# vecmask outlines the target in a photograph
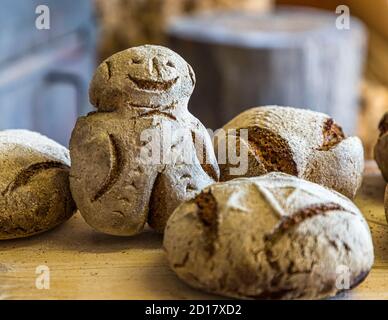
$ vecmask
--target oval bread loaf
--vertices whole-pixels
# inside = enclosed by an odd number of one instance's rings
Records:
[[[218,156],[221,174],[221,181],[226,181],[241,176],[248,177],[257,176],[274,171],[284,172],[322,185],[334,189],[350,198],[354,197],[361,184],[364,165],[364,156],[362,144],[358,137],[346,137],[339,126],[328,116],[322,113],[297,108],[273,106],[264,106],[250,109],[238,115],[223,127],[224,130],[217,133],[215,141],[215,149]],[[247,153],[247,161],[246,170],[239,174],[231,174],[232,162],[230,157],[236,150],[230,150],[229,142],[234,147],[241,148],[242,152]],[[225,161],[220,161],[221,157],[219,146],[226,145]],[[240,129],[246,129],[247,134],[243,138]],[[231,143],[233,138],[237,143]]]
[[[381,119],[378,127],[380,132],[378,140],[374,148],[374,156],[380,170],[383,176],[384,180],[388,182],[388,112],[386,112]],[[388,184],[385,190],[384,207],[385,205],[385,211],[387,222],[388,220]]]
[[[380,134],[377,142],[374,148],[374,157],[383,176],[386,182],[388,179],[388,112],[383,115],[380,121],[378,128],[379,128]]]
[[[52,140],[37,133],[25,130],[7,130],[0,133],[0,239],[8,239],[24,237],[46,231],[69,219],[75,211],[75,205],[71,196],[69,184],[70,159],[68,150]]]
[[[168,221],[164,237],[164,245],[170,266],[182,280],[194,287],[214,293],[232,297],[258,299],[312,299],[332,296],[342,290],[351,288],[357,285],[366,277],[372,266],[374,257],[372,240],[368,225],[357,207],[347,198],[340,194],[313,183],[283,173],[276,172],[253,178],[239,178],[226,182],[214,184],[204,189],[198,196],[180,205],[174,212]]]

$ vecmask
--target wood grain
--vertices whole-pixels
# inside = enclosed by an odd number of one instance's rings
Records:
[[[130,238],[119,238],[101,234],[94,231],[84,223],[83,219],[77,214],[69,222],[50,232],[27,239],[0,242],[0,299],[205,299],[220,298],[190,288],[178,279],[168,267],[164,253],[161,248],[162,236],[149,230],[136,237]],[[372,231],[375,248],[375,265],[366,280],[358,288],[335,297],[335,299],[388,299],[388,227],[383,210],[383,197],[385,184],[374,162],[369,162],[366,169],[364,183],[355,201],[367,218]],[[38,265],[47,265],[50,269],[50,289],[38,290],[35,285],[36,277],[35,270]]]

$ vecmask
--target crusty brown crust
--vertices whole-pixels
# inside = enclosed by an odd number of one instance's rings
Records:
[[[303,222],[318,215],[323,215],[328,212],[339,211],[347,211],[336,203],[323,203],[325,204],[320,204],[306,207],[301,209],[290,216],[283,217],[277,227],[269,234],[265,236],[266,240],[273,243],[283,236],[286,232],[302,223]]]
[[[388,223],[388,185],[387,185],[385,191],[384,200],[384,204],[386,219]]]
[[[340,143],[345,137],[341,127],[335,123],[333,119],[329,118],[324,122],[323,129],[323,143],[319,150],[326,151],[330,150],[331,149]]]
[[[248,128],[248,143],[254,153],[264,166],[267,172],[279,171],[297,176],[298,173],[296,165],[292,157],[292,153],[288,144],[282,137],[267,129],[258,127]]]
[[[198,208],[198,216],[204,227],[205,234],[207,244],[206,249],[211,257],[214,254],[216,242],[218,235],[218,206],[217,202],[210,190],[205,192],[201,192],[194,200]]]
[[[69,173],[70,169],[67,150],[53,141],[36,133],[20,130],[0,131],[0,147],[1,151],[0,160],[2,167],[0,175],[0,239],[11,239],[25,237],[40,233],[49,230],[62,223],[71,217],[76,209],[69,187]]]
[[[388,112],[386,112],[381,119],[378,125],[378,128],[380,133],[380,137],[384,135],[388,130]]]
[[[334,120],[322,113],[307,110],[288,107],[272,106],[264,106],[250,109],[238,115],[223,127],[223,135],[226,131],[227,138],[234,133],[228,130],[234,129],[238,132],[243,129],[247,129],[249,133],[248,143],[248,169],[245,174],[237,175],[230,174],[230,161],[220,165],[221,173],[220,181],[226,181],[241,176],[247,177],[256,176],[269,172],[278,171],[290,174],[331,188],[345,195],[350,198],[354,197],[361,184],[364,165],[364,159],[362,143],[357,137],[346,137],[341,128]],[[216,134],[215,149],[217,154],[219,141],[223,143],[222,134]],[[242,142],[238,140],[237,150]]]
[[[380,134],[376,144],[374,148],[374,157],[383,176],[386,182],[388,179],[388,137],[387,133],[388,129],[388,112],[386,113],[385,113],[380,121],[378,128],[379,128]]]

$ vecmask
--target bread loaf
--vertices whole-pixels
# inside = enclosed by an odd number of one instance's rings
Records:
[[[377,142],[374,148],[374,157],[383,176],[388,183],[388,112],[386,112],[381,119],[378,127],[380,134]],[[384,203],[386,218],[388,222],[388,185],[385,191],[385,196]]]
[[[361,184],[364,165],[364,160],[362,143],[358,137],[346,137],[338,124],[325,114],[308,110],[287,107],[271,106],[264,106],[250,109],[240,114],[226,124],[216,136],[215,143],[215,149],[218,156],[221,173],[221,181],[226,181],[241,176],[249,177],[262,175],[268,172],[279,171],[297,176],[333,189],[353,199]],[[232,153],[231,147],[235,149],[241,148],[241,152],[246,154],[247,170],[239,175],[231,174],[232,165],[230,159]],[[227,146],[225,155],[226,161],[220,161],[219,146]],[[241,129],[245,129],[246,137],[240,136]],[[237,142],[228,146],[229,142],[233,137]]]
[[[1,166],[0,177],[0,239],[8,239],[24,237],[43,232],[56,226],[71,217],[75,210],[75,205],[72,199],[69,186],[70,157],[67,149],[50,139],[37,133],[24,130],[8,130],[0,132],[0,162]]]
[[[384,202],[385,214],[387,222],[388,222],[388,184],[385,189]]]
[[[187,104],[195,84],[195,76],[193,71],[183,58],[169,49],[159,46],[144,45],[120,52],[105,60],[97,69],[90,86],[90,101],[98,110],[79,119],[72,134],[70,149],[72,163],[70,180],[72,193],[82,215],[91,226],[100,231],[115,235],[132,235],[140,232],[147,221],[156,231],[163,232],[167,219],[180,202],[192,197],[202,189],[219,178],[219,171],[209,135],[204,127],[187,109]],[[158,143],[155,148],[148,149],[150,140],[169,140],[162,147]],[[144,156],[151,155],[151,160]]]
[[[388,181],[388,125],[388,112],[386,112],[381,119],[378,126],[380,134],[376,144],[374,148],[374,157],[383,176],[386,181]]]
[[[333,296],[340,291],[352,288],[362,282],[371,268],[374,260],[372,239],[367,223],[358,209],[349,199],[340,194],[313,183],[279,172],[274,172],[259,177],[251,178],[240,178],[209,186],[193,199],[181,204],[174,212],[168,221],[164,236],[164,245],[170,266],[183,281],[196,288],[231,297],[255,299],[313,299]]]

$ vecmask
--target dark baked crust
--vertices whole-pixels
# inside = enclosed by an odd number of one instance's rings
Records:
[[[279,171],[296,176],[298,173],[296,164],[294,160],[289,146],[285,139],[273,132],[267,129],[258,127],[251,128],[248,128],[248,142],[251,149],[264,166],[267,172]]]
[[[0,201],[0,239],[11,239],[29,236],[43,232],[53,228],[67,220],[72,216],[76,209],[75,204],[71,196],[69,185],[69,167],[59,163],[55,164],[49,162],[44,165],[40,163],[31,166],[26,170],[22,170],[21,174],[15,179],[3,193],[3,197]],[[30,174],[31,168],[35,168],[34,177]]]
[[[341,127],[337,124],[335,123],[333,119],[330,118],[325,121],[323,128],[323,143],[319,150],[326,151],[330,150],[331,149],[340,143],[345,137]]]
[[[354,198],[361,184],[364,164],[364,153],[362,143],[358,137],[346,137],[342,129],[333,119],[322,113],[297,108],[277,106],[262,106],[249,109],[241,113],[223,126],[222,130],[218,131],[215,137],[215,148],[221,163],[225,162],[222,158],[226,157],[226,164],[220,164],[221,173],[221,181],[227,181],[239,177],[249,177],[258,176],[271,172],[284,172],[325,186],[335,190],[350,198]],[[244,147],[248,154],[247,169],[242,169],[241,163],[235,164],[239,160],[244,160],[245,155],[234,158],[228,142],[227,156],[223,154],[223,142],[235,138],[235,131],[242,133],[237,139],[236,148]],[[248,139],[243,134],[243,130],[248,130]]]
[[[379,128],[380,134],[376,144],[374,148],[374,157],[383,176],[386,181],[388,181],[388,162],[387,158],[388,154],[388,137],[386,133],[387,133],[388,129],[388,112],[386,113],[385,113],[380,121],[378,128]]]
[[[378,128],[380,132],[380,137],[385,134],[388,130],[388,112],[386,112],[381,119],[379,123]]]
[[[214,254],[216,242],[218,235],[218,213],[217,202],[210,190],[208,190],[199,194],[194,200],[198,208],[197,214],[204,227],[206,242],[205,249],[211,257]]]

